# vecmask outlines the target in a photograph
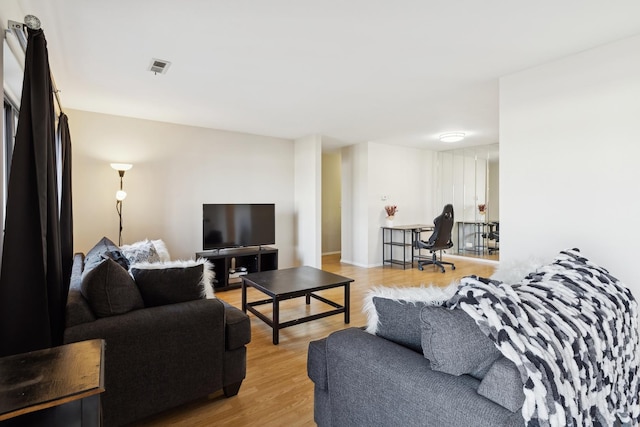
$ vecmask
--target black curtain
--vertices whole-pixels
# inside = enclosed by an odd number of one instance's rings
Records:
[[[58,124],[58,137],[60,146],[59,153],[61,157],[61,181],[60,222],[61,244],[63,283],[62,295],[63,309],[66,302],[73,261],[73,228],[71,162],[71,137],[70,135],[67,116],[63,113],[60,114]]]
[[[45,348],[61,344],[64,325],[64,304],[67,296],[63,290],[60,231],[56,172],[55,139],[53,97],[46,41],[42,30],[29,30],[21,104],[8,186],[7,206],[0,278],[0,356]]]

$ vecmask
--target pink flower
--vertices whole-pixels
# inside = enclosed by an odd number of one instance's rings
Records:
[[[384,207],[387,214],[387,216],[394,216],[398,209],[396,205],[388,205]]]

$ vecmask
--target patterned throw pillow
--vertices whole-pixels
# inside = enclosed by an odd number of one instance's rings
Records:
[[[120,249],[128,261],[130,265],[137,263],[146,262],[152,263],[156,262],[160,262],[160,258],[154,244],[150,240],[146,239],[129,245],[124,245],[120,247]]]

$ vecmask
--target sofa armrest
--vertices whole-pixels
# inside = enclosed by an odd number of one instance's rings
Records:
[[[226,346],[226,350],[236,350],[248,344],[251,340],[251,333],[250,320],[246,313],[243,312],[239,309],[225,302],[223,302],[225,309],[225,324]]]
[[[96,317],[93,313],[88,303],[81,293],[82,276],[84,263],[84,255],[81,253],[76,253],[74,257],[70,279],[69,288],[65,310],[65,321],[66,327],[69,327],[84,323],[95,321]]]
[[[316,386],[322,390],[328,390],[327,370],[326,349],[326,338],[310,342],[308,347],[307,362],[307,373],[309,378],[313,381]]]

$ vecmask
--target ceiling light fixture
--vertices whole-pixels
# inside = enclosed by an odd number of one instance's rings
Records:
[[[464,139],[465,137],[465,133],[461,132],[446,132],[448,133],[444,133],[439,136],[440,141],[450,143],[458,142]]]

